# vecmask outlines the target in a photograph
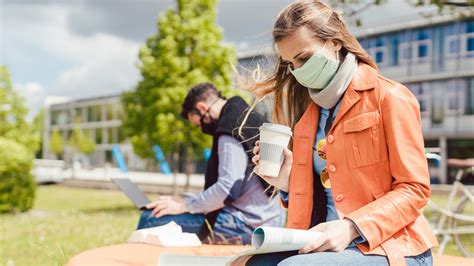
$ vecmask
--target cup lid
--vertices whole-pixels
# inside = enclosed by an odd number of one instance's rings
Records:
[[[288,134],[286,135],[292,136],[292,133],[291,128],[283,125],[271,123],[263,123],[262,126],[261,125],[259,129],[260,131],[265,130],[272,131],[284,134]]]

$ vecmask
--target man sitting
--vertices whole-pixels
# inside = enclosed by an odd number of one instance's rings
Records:
[[[258,128],[266,119],[256,112],[252,112],[244,126],[241,135],[237,131],[249,106],[240,96],[233,97],[228,100],[222,97],[220,92],[210,83],[203,83],[195,86],[189,91],[182,106],[181,116],[196,126],[200,126],[203,132],[213,136],[213,142],[211,155],[207,163],[204,191],[198,194],[184,199],[164,196],[147,206],[148,210],[143,212],[137,229],[158,226],[173,221],[182,226],[184,232],[197,233],[201,240],[209,243],[230,244],[249,244],[251,240],[251,234],[255,228],[262,225],[271,226],[282,226],[282,210],[279,206],[276,197],[270,198],[270,190],[265,182],[252,174],[253,168],[251,164],[252,149],[258,134]]]

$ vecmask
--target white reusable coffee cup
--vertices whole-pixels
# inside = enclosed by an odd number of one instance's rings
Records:
[[[264,123],[260,128],[260,144],[259,142],[260,149],[259,156],[260,154],[259,165],[259,174],[263,176],[276,177],[278,176],[284,157],[283,151],[288,145],[289,141],[292,136],[291,128],[282,125],[270,123]]]

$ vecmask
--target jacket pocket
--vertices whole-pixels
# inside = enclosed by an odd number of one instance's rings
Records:
[[[343,130],[346,140],[346,150],[348,150],[349,163],[352,168],[367,166],[381,162],[381,151],[380,128],[379,130],[380,122],[380,116],[378,110],[374,111],[363,113],[351,118],[344,122],[343,126]]]

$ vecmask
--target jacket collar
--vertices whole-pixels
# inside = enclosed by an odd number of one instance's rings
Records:
[[[378,73],[378,71],[372,67],[364,63],[359,63],[357,72],[353,79],[349,85],[348,90],[352,89],[356,91],[362,91],[369,90],[374,88],[376,84]]]
[[[332,127],[333,128],[354,105],[360,100],[360,96],[359,91],[366,91],[375,88],[377,80],[378,71],[370,66],[364,63],[359,63],[357,72],[350,84],[341,102],[341,105],[336,115],[336,117]]]

